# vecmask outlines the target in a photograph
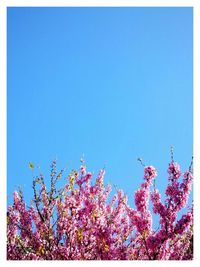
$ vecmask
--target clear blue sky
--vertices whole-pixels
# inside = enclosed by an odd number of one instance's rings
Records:
[[[170,146],[174,145],[176,159],[185,169],[189,166],[192,156],[193,134],[193,34],[192,30],[193,12],[192,8],[16,8],[8,8],[8,121],[8,197],[18,185],[22,186],[26,196],[30,198],[31,190],[31,172],[28,166],[29,160],[40,167],[42,172],[48,176],[50,162],[57,157],[59,169],[68,165],[68,171],[79,166],[83,152],[89,170],[97,173],[100,168],[106,166],[105,182],[115,184],[129,195],[131,204],[133,193],[142,181],[143,170],[136,158],[142,157],[146,165],[154,165],[158,170],[157,186],[163,191],[167,181],[166,171],[170,157]]]

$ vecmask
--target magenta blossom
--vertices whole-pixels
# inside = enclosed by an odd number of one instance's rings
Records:
[[[179,164],[172,162],[168,166],[168,182],[165,198],[163,202],[158,189],[151,184],[157,175],[156,169],[152,166],[145,166],[144,171],[144,180],[134,194],[134,203],[130,207],[127,197],[122,190],[118,190],[110,197],[111,185],[104,186],[105,169],[101,169],[95,180],[92,173],[87,171],[86,166],[81,166],[78,171],[74,170],[68,175],[66,184],[61,188],[57,189],[57,182],[63,174],[63,170],[57,173],[55,160],[52,164],[50,188],[45,185],[43,174],[33,179],[33,198],[30,205],[25,203],[22,193],[15,191],[13,195],[14,200],[7,210],[7,260],[14,260],[191,260],[193,256],[193,207],[179,214],[182,208],[187,206],[193,178],[191,168],[183,174],[182,181]],[[159,225],[154,228],[154,213],[159,217]]]

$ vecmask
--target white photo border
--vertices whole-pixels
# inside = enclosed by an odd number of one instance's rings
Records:
[[[153,1],[149,0],[134,0],[130,1],[124,0],[93,0],[88,1],[84,0],[73,0],[69,1],[61,0],[2,0],[0,3],[0,84],[0,123],[1,127],[0,134],[0,175],[1,179],[0,194],[0,201],[1,205],[0,212],[0,227],[1,231],[0,240],[0,263],[4,266],[17,266],[15,265],[25,266],[26,261],[6,261],[6,206],[7,198],[6,194],[7,176],[7,75],[7,7],[72,7],[120,7],[193,7],[193,34],[194,38],[193,53],[193,115],[194,128],[193,141],[194,165],[194,261],[155,261],[154,264],[168,266],[168,264],[179,265],[179,264],[183,265],[187,264],[194,265],[200,261],[200,243],[199,239],[200,235],[200,229],[199,225],[200,217],[200,206],[198,203],[199,199],[200,179],[200,144],[199,140],[200,134],[199,124],[200,104],[200,80],[198,72],[200,65],[200,54],[199,50],[200,46],[200,0],[157,0]],[[114,264],[119,266],[132,264],[140,266],[153,264],[151,261],[96,261],[95,260],[95,265],[107,265]],[[30,265],[37,264],[43,266],[55,264],[61,265],[66,263],[62,261],[28,261]],[[81,264],[82,266],[93,265],[94,261],[68,261],[66,264],[73,266],[77,266],[77,264]]]

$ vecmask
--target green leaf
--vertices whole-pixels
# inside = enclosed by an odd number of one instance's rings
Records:
[[[32,171],[34,168],[34,164],[31,162],[29,162],[29,167]]]

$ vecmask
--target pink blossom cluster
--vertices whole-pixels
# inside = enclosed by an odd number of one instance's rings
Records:
[[[187,205],[192,183],[192,170],[190,169],[183,174],[183,178],[178,164],[173,161],[168,166],[168,182],[165,199],[162,203],[160,192],[152,185],[157,173],[154,167],[150,166],[144,167],[144,181],[134,195],[135,208],[128,205],[128,199],[122,190],[118,190],[111,198],[110,194],[111,190],[111,185],[104,186],[104,181],[105,170],[100,170],[94,184],[92,180],[93,174],[87,171],[85,166],[81,166],[78,171],[73,170],[69,175],[65,186],[58,190],[55,183],[63,174],[63,170],[57,174],[56,161],[52,163],[51,180],[51,187],[48,191],[42,175],[33,179],[34,198],[30,207],[25,202],[22,195],[15,191],[13,205],[9,206],[7,212],[7,260],[14,260],[191,260],[193,256],[193,208],[191,207],[179,218],[179,211]],[[158,214],[160,218],[158,230],[153,230],[153,214]]]

